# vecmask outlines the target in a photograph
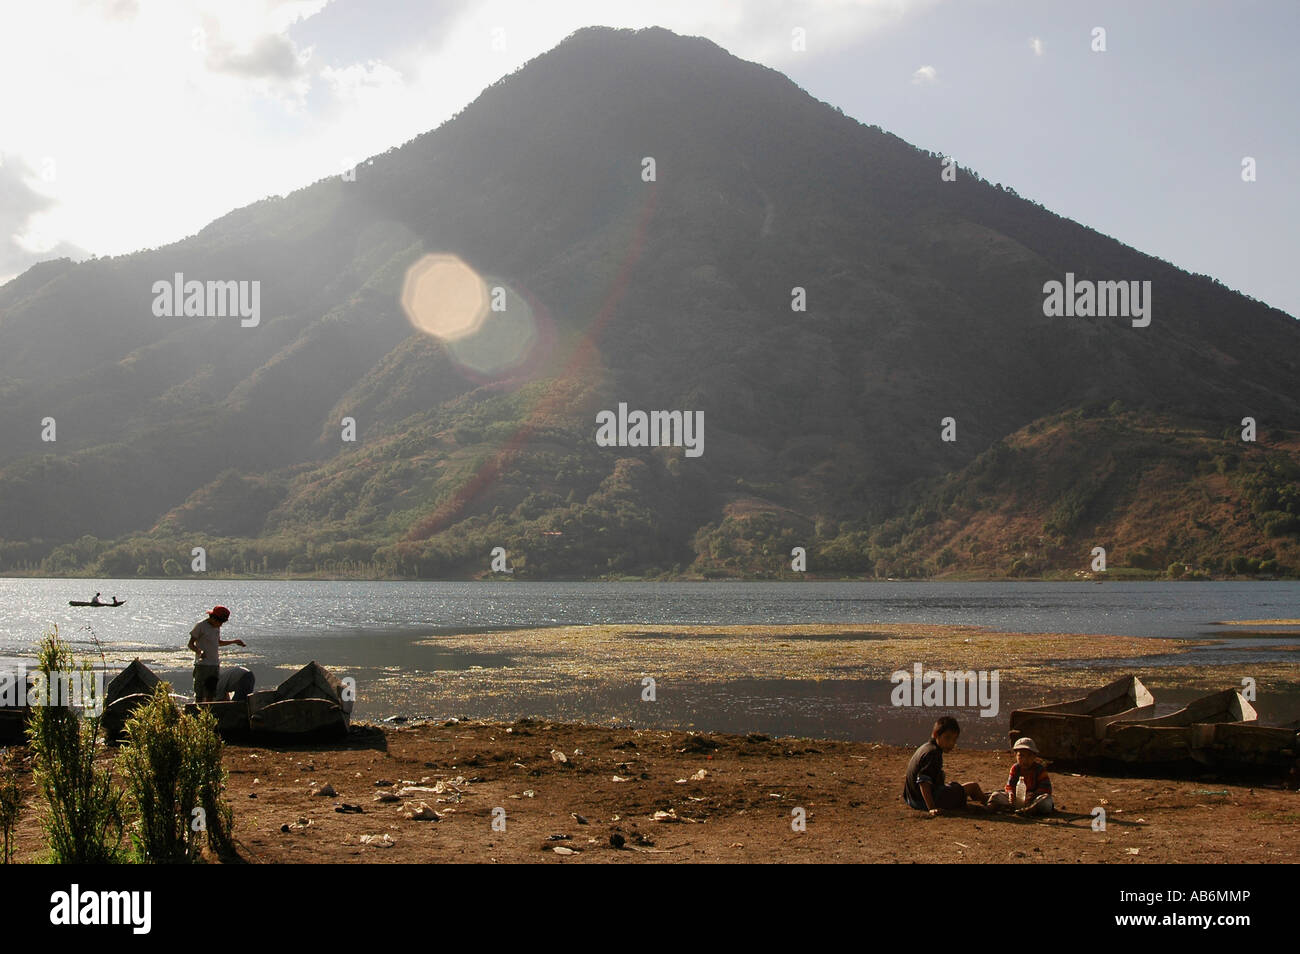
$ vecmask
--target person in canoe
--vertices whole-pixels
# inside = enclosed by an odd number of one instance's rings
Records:
[[[217,687],[220,673],[219,664],[220,647],[228,645],[246,646],[241,639],[224,640],[220,638],[220,629],[230,617],[230,610],[218,604],[209,614],[206,620],[200,622],[191,630],[188,648],[197,655],[193,673],[195,697],[196,702],[214,701],[217,696]]]
[[[89,601],[69,601],[69,606],[80,607],[117,607],[123,605],[125,601],[122,601],[115,596],[112,603],[103,601],[100,593],[96,593],[93,599]]]

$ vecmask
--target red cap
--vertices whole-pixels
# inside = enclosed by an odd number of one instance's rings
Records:
[[[209,615],[220,619],[224,621],[229,620],[231,613],[225,606],[218,605],[213,608]]]

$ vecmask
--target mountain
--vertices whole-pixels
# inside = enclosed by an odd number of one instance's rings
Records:
[[[877,575],[1051,573],[1087,568],[1091,541],[1107,533],[1117,555],[1143,550],[1211,572],[1300,573],[1297,431],[1300,427],[1300,325],[1290,316],[1047,211],[965,168],[945,182],[941,158],[844,116],[772,70],[736,59],[709,41],[652,30],[584,29],[496,84],[443,126],[359,165],[353,182],[337,176],[230,213],[180,243],[119,257],[42,263],[0,288],[0,571],[188,573],[191,547],[206,547],[209,572],[307,572],[461,577],[484,572],[497,545],[521,577],[580,577],[625,574],[779,575],[803,545],[811,572]],[[627,409],[703,412],[703,451],[597,445],[597,413]],[[1045,316],[1044,284],[1149,281],[1150,319]],[[234,317],[159,317],[157,287],[184,280],[260,283],[257,323]],[[1032,558],[990,555],[990,526],[1026,520],[1043,526],[1071,492],[1088,498],[1068,521],[1016,534],[1049,537]],[[1206,453],[1236,461],[1213,489],[1248,507],[1205,508],[1203,532],[1180,535]],[[467,336],[438,338],[412,328],[403,301],[445,331],[488,295],[502,311],[478,309]],[[1119,519],[1141,485],[1143,521]],[[1244,416],[1258,422],[1257,442],[1239,440]],[[954,418],[955,441],[941,440],[942,419]],[[42,441],[44,419],[54,418],[57,441]]]

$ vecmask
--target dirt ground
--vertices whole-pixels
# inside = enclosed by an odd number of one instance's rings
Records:
[[[901,778],[911,751],[877,744],[781,739],[615,728],[525,720],[511,724],[461,722],[392,727],[356,726],[347,743],[287,748],[227,746],[225,759],[241,854],[250,863],[594,862],[1142,862],[1293,863],[1299,859],[1300,794],[1274,783],[1228,784],[1212,780],[1123,778],[1052,771],[1060,812],[1043,820],[973,810],[930,818],[900,801]],[[1011,760],[1006,753],[963,751],[960,746],[945,758],[949,779],[1001,787]],[[29,807],[17,828],[18,861],[39,861],[43,848],[36,812]],[[1106,811],[1106,830],[1093,830],[1093,808]],[[438,820],[409,819],[424,803]],[[344,804],[362,807],[360,814],[336,812]],[[807,830],[794,830],[801,808]],[[329,784],[336,795],[312,794]]]

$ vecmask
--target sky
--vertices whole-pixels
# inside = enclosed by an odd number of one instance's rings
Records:
[[[1292,52],[1300,30],[1300,0],[570,0],[0,0],[0,282],[47,258],[121,254],[182,239],[234,208],[302,187],[441,124],[491,84],[584,26],[665,27],[681,34],[705,36],[735,55],[780,70],[813,95],[865,123],[876,125],[1107,235],[1299,316],[1300,285],[1289,281],[1300,223],[1299,59]],[[1242,178],[1246,160],[1253,160],[1253,182]]]

